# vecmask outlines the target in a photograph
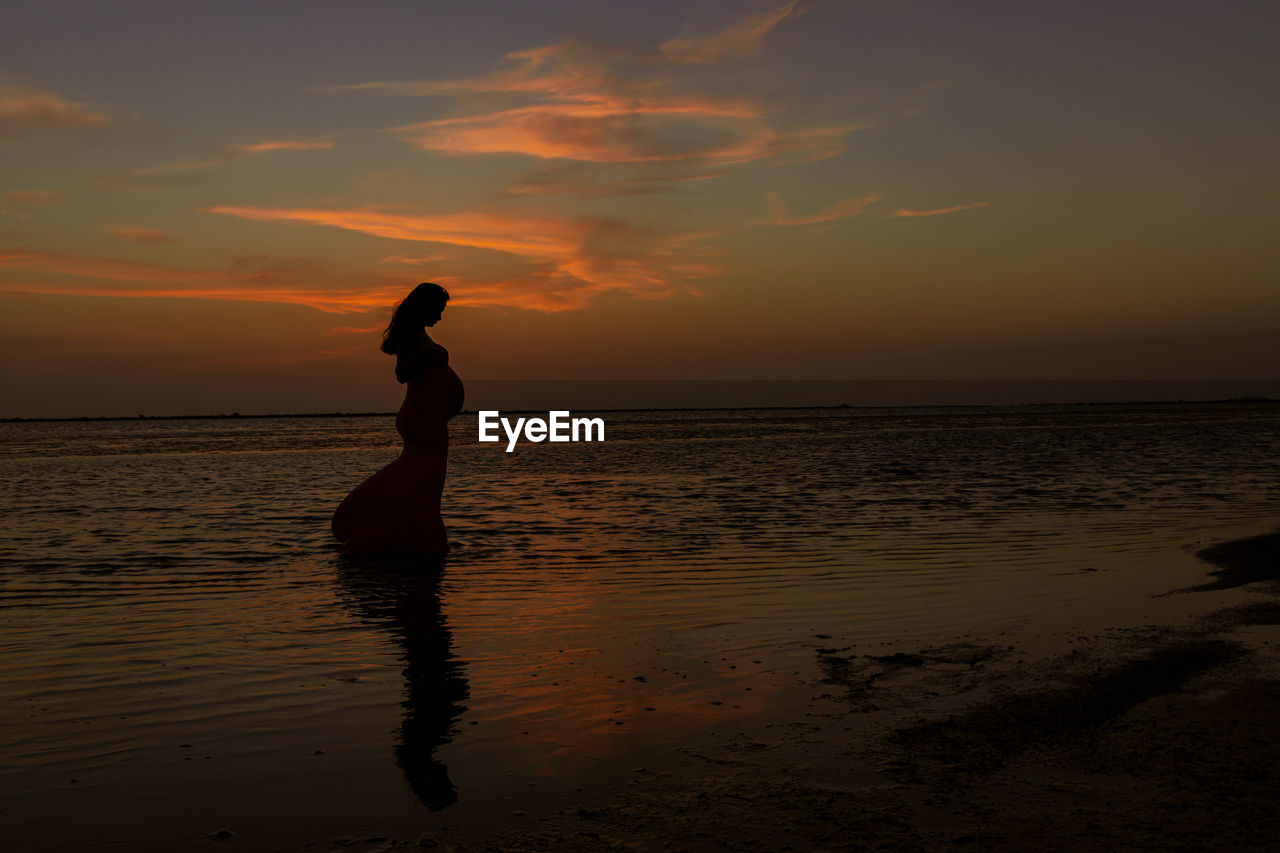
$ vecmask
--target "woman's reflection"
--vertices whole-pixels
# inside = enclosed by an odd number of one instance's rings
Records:
[[[338,563],[339,590],[346,601],[365,622],[387,628],[402,646],[406,684],[405,713],[396,750],[397,760],[417,798],[430,809],[441,810],[458,799],[446,767],[435,758],[436,747],[448,743],[455,732],[454,722],[466,708],[461,703],[468,697],[468,686],[461,661],[451,656],[451,635],[442,611],[439,588],[443,559],[348,559]]]

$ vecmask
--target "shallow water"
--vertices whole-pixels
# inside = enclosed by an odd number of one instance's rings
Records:
[[[242,849],[266,849],[368,832],[408,837],[436,821],[484,821],[557,802],[574,789],[605,786],[635,764],[656,762],[671,744],[773,717],[814,691],[816,648],[830,641],[868,650],[980,635],[1023,645],[1054,629],[1158,619],[1176,605],[1150,595],[1191,582],[1202,570],[1186,551],[1219,536],[1270,529],[1280,513],[1280,407],[1215,405],[709,411],[608,413],[606,443],[517,446],[476,444],[474,414],[455,420],[445,510],[455,548],[438,579],[413,566],[340,561],[328,534],[328,517],[345,492],[399,452],[391,418],[247,419],[0,424],[0,514],[0,715],[4,790],[0,832],[12,849],[183,849],[228,826]]]

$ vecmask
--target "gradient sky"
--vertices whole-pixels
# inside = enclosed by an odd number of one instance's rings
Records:
[[[455,297],[438,333],[463,379],[668,378],[1274,379],[1280,377],[1280,123],[1277,3],[824,1],[171,3],[11,3],[0,38],[0,416],[394,409],[400,395],[376,341],[392,304],[419,280],[443,283]]]

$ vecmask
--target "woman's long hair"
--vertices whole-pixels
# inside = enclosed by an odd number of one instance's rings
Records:
[[[448,292],[441,286],[429,282],[420,284],[394,308],[392,319],[382,336],[381,351],[395,355],[412,343],[430,316],[443,309],[449,298]]]

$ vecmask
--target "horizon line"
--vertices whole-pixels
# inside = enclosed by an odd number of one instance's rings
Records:
[[[1082,400],[1067,402],[982,403],[850,404],[715,406],[592,408],[585,411],[605,413],[652,412],[814,410],[881,409],[998,408],[1096,406],[1209,405],[1236,404],[1280,404],[1280,398],[1265,396],[1246,395],[1237,397],[1206,399],[1161,399],[1124,401]],[[398,412],[354,412],[335,411],[296,413],[240,413],[153,415],[148,414],[103,416],[28,417],[21,416],[0,418],[0,423],[120,422],[163,420],[223,420],[362,417],[395,417]],[[515,408],[500,410],[519,414],[548,411],[543,409]],[[457,415],[477,414],[478,409],[463,409]]]

